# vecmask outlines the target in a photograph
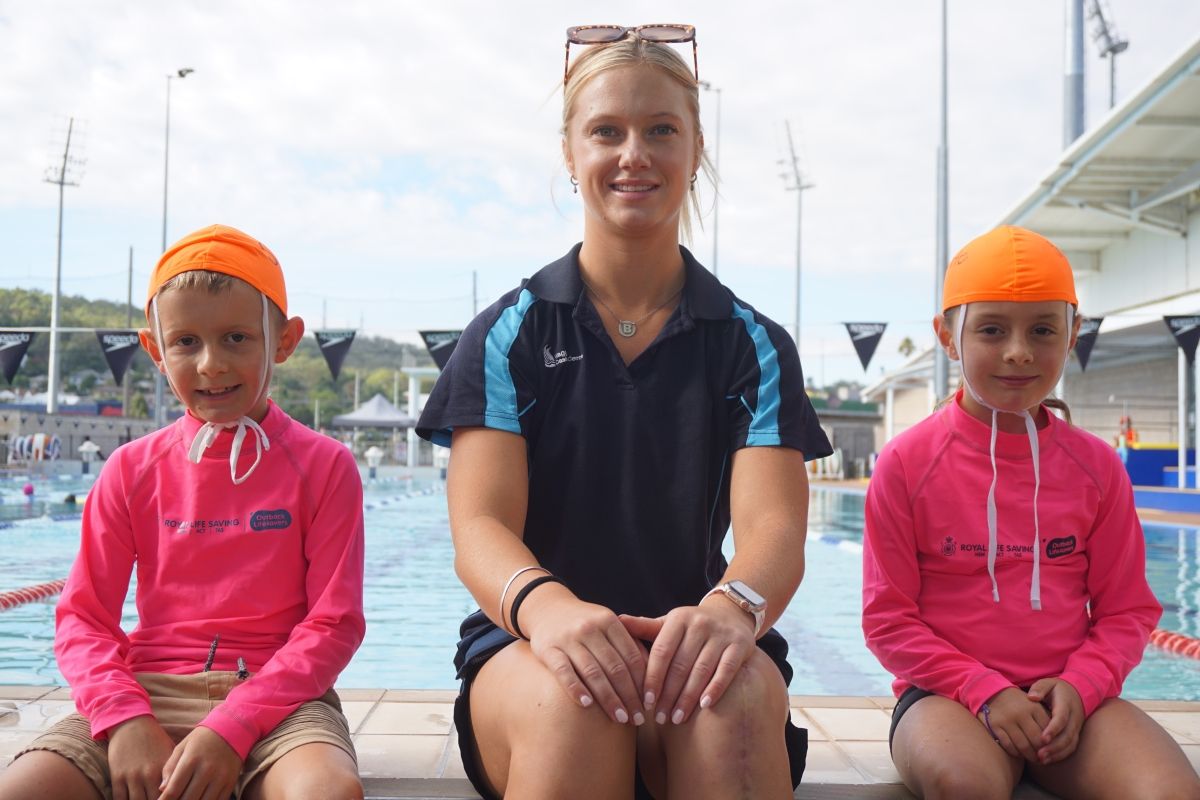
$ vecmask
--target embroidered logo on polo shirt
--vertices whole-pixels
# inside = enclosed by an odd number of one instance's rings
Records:
[[[552,352],[548,345],[545,345],[543,349],[544,363],[547,368],[552,368],[565,363],[582,360],[583,356],[582,354],[572,356],[568,355],[566,350],[562,350],[556,353]]]
[[[253,513],[250,518],[250,528],[254,531],[279,530],[289,527],[292,523],[292,517],[286,509],[277,509],[275,510],[260,510]]]

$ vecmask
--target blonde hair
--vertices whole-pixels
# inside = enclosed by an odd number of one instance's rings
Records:
[[[1072,424],[1071,412],[1067,403],[1060,398],[1049,396],[1042,400],[1040,404],[1060,412],[1068,426]],[[960,362],[960,376],[957,388],[949,395],[941,399],[935,406],[935,410],[939,409],[951,402],[959,392],[965,388],[965,384],[961,374],[961,360]],[[954,316],[963,307],[959,305],[948,309],[942,315],[944,325],[951,331],[955,330]]]
[[[675,50],[665,44],[646,41],[632,33],[624,39],[608,44],[591,45],[585,48],[571,65],[563,91],[562,136],[566,136],[578,94],[589,81],[601,73],[616,68],[645,65],[661,71],[685,89],[688,107],[694,123],[698,143],[702,132],[699,110],[699,86],[691,68]],[[690,242],[692,212],[699,219],[701,211],[696,192],[688,191],[689,198],[680,209],[680,225],[684,239]],[[715,187],[718,177],[706,151],[700,150],[700,168]]]
[[[212,294],[217,294],[231,290],[235,282],[247,286],[256,292],[260,291],[248,283],[228,274],[210,270],[198,269],[180,273],[167,281],[159,289],[158,294],[171,290],[202,290]],[[281,328],[286,322],[286,318],[282,311],[274,302],[267,298],[272,323],[277,328]]]

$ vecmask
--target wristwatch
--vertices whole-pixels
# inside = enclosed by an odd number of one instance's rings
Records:
[[[753,616],[755,621],[754,635],[757,637],[764,623],[767,604],[765,599],[741,580],[732,580],[718,585],[705,594],[705,598],[716,593],[721,593],[742,609]]]

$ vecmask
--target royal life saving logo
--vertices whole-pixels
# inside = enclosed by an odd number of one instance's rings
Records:
[[[946,558],[952,558],[960,553],[980,557],[987,557],[987,544],[974,542],[968,543],[958,543],[953,536],[944,536],[940,544],[940,554]],[[1046,558],[1052,559],[1061,558],[1076,552],[1077,538],[1073,535],[1062,537],[1043,539]],[[999,543],[996,549],[997,559],[1010,558],[1029,558],[1033,552],[1032,545]]]

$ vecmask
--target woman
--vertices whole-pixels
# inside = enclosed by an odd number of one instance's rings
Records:
[[[417,431],[435,442],[453,444],[447,487],[457,572],[482,608],[464,622],[456,664],[464,684],[455,713],[466,772],[483,797],[662,798],[790,798],[803,769],[806,738],[788,716],[786,642],[771,628],[802,579],[808,495],[804,460],[831,452],[806,396],[796,348],[783,329],[737,300],[678,243],[703,153],[696,76],[664,41],[695,41],[690,25],[636,29],[598,26],[568,30],[569,43],[590,44],[599,36],[619,39],[585,49],[564,78],[563,159],[586,210],[583,242],[483,312],[467,328],[427,404]],[[732,519],[737,556],[727,565],[719,549]]]

